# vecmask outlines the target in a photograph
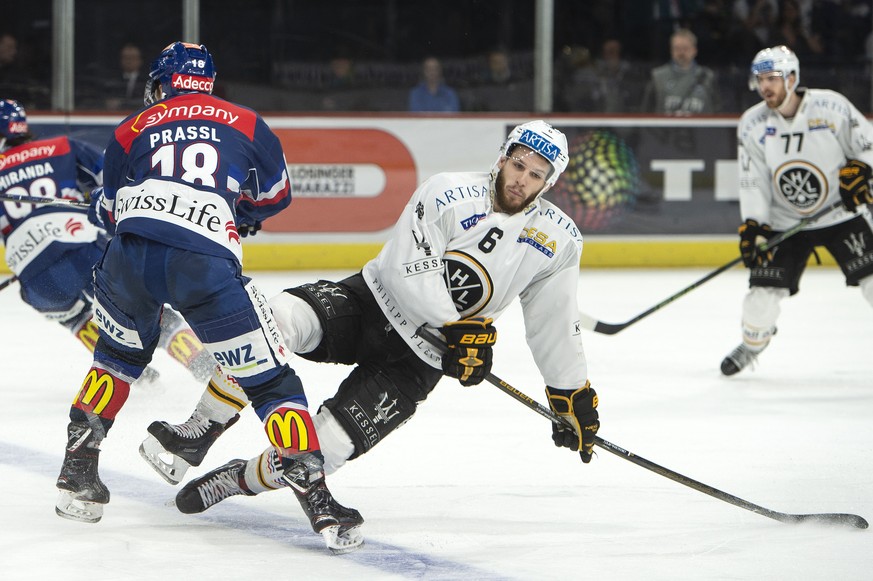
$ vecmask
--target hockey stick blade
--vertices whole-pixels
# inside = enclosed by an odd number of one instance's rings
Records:
[[[619,332],[668,305],[705,283],[742,262],[742,257],[738,257],[714,270],[698,280],[650,308],[622,323],[609,323],[597,320],[590,316],[580,312],[580,325],[587,330],[603,334],[612,335]],[[803,219],[789,229],[775,236],[759,248],[759,252],[765,252],[775,247],[782,242],[801,231],[805,227],[837,209],[843,206],[842,201],[838,201],[809,217]]]
[[[61,198],[46,198],[34,196],[7,194],[4,193],[0,195],[0,200],[22,203],[26,203],[42,205],[55,205],[70,206],[82,208],[89,208],[89,203]]]
[[[784,523],[794,524],[806,522],[815,522],[824,524],[848,526],[865,530],[868,526],[867,521],[859,515],[835,513],[811,514],[790,514],[774,511],[752,503],[678,473],[639,456],[595,435],[594,441],[596,446],[648,470],[722,501]],[[549,408],[536,401],[491,373],[488,373],[485,380],[534,411],[545,417],[554,423],[573,428],[569,421],[557,415]],[[417,335],[441,351],[445,352],[446,346],[443,340],[423,325],[417,331]]]

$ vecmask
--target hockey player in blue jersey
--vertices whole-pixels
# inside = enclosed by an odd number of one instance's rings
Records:
[[[145,107],[121,122],[105,150],[104,189],[95,197],[95,218],[114,234],[95,270],[96,317],[100,332],[92,365],[71,407],[67,451],[57,484],[61,493],[55,509],[60,516],[86,522],[99,521],[110,494],[97,473],[99,446],[128,396],[130,386],[150,361],[158,339],[160,306],[166,302],[180,312],[206,347],[250,400],[282,465],[283,482],[295,491],[316,532],[322,533],[332,551],[352,550],[361,544],[359,513],[336,503],[325,486],[322,457],[301,381],[287,363],[288,352],[265,297],[241,271],[242,247],[240,238],[257,230],[262,221],[288,207],[292,196],[281,142],[256,112],[211,95],[216,74],[211,54],[201,45],[178,42],[169,45],[151,65],[144,98]],[[204,430],[218,434],[225,425],[207,425]]]
[[[3,200],[0,204],[0,230],[4,239],[6,264],[19,280],[21,298],[29,305],[49,319],[66,327],[88,350],[93,351],[98,337],[92,306],[93,293],[92,270],[102,254],[107,238],[104,231],[88,222],[86,209],[69,205],[41,204]],[[36,140],[29,129],[25,110],[17,101],[3,99],[0,103],[0,191],[7,195],[66,200],[85,202],[87,192],[103,183],[103,153],[93,145],[65,136]],[[167,309],[162,318],[161,347],[190,369],[197,379],[205,383],[212,374],[212,360],[178,315]],[[157,372],[150,367],[144,377],[153,380],[157,378]]]

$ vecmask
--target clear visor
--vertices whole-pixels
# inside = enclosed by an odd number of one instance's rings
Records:
[[[765,73],[755,74],[750,74],[748,82],[749,91],[758,91],[761,81],[772,78],[784,79],[785,76],[783,72],[779,71],[770,71]]]

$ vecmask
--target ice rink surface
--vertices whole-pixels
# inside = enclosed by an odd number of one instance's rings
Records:
[[[67,332],[23,305],[16,284],[0,292],[3,408],[0,412],[0,579],[118,580],[123,579],[398,579],[813,580],[868,580],[873,578],[873,530],[784,524],[704,495],[603,451],[587,466],[574,453],[552,446],[548,421],[489,384],[466,388],[445,378],[411,421],[365,456],[351,462],[327,480],[336,498],[364,514],[366,546],[349,555],[330,556],[289,490],[229,500],[200,515],[184,515],[168,504],[176,493],[136,453],[151,420],[184,421],[199,397],[202,387],[162,351],[153,362],[163,375],[155,387],[135,387],[102,448],[101,473],[113,496],[100,523],[88,526],[55,516],[55,481],[62,461],[68,408],[89,366],[91,357]],[[739,341],[739,316],[747,276],[742,268],[731,270],[614,336],[584,332],[591,380],[600,397],[601,437],[658,464],[771,510],[789,513],[849,512],[873,520],[873,312],[855,288],[846,288],[839,270],[812,266],[804,277],[800,294],[783,302],[778,334],[754,370],[724,379],[718,363]],[[709,270],[582,270],[579,303],[584,312],[606,322],[622,323],[695,281]],[[544,404],[543,383],[525,346],[520,311],[515,307],[499,320],[493,373]],[[254,413],[246,409],[241,420],[216,443],[201,467],[191,469],[185,481],[231,459],[255,456],[267,445],[265,435]],[[308,391],[312,410],[332,393],[349,369],[293,359]],[[269,297],[286,287],[324,277],[336,280],[351,272],[250,273]]]

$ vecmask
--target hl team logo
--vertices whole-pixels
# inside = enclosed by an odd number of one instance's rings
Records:
[[[823,203],[827,190],[827,181],[821,171],[813,165],[806,162],[793,161],[778,168],[774,174],[774,178],[776,190],[784,201],[791,207],[803,213],[810,213],[816,210]]]
[[[488,272],[481,264],[468,254],[458,251],[450,251],[445,253],[443,260],[445,267],[444,274],[446,285],[451,295],[454,304],[461,318],[467,318],[475,315],[487,305],[493,294],[493,284]]]

